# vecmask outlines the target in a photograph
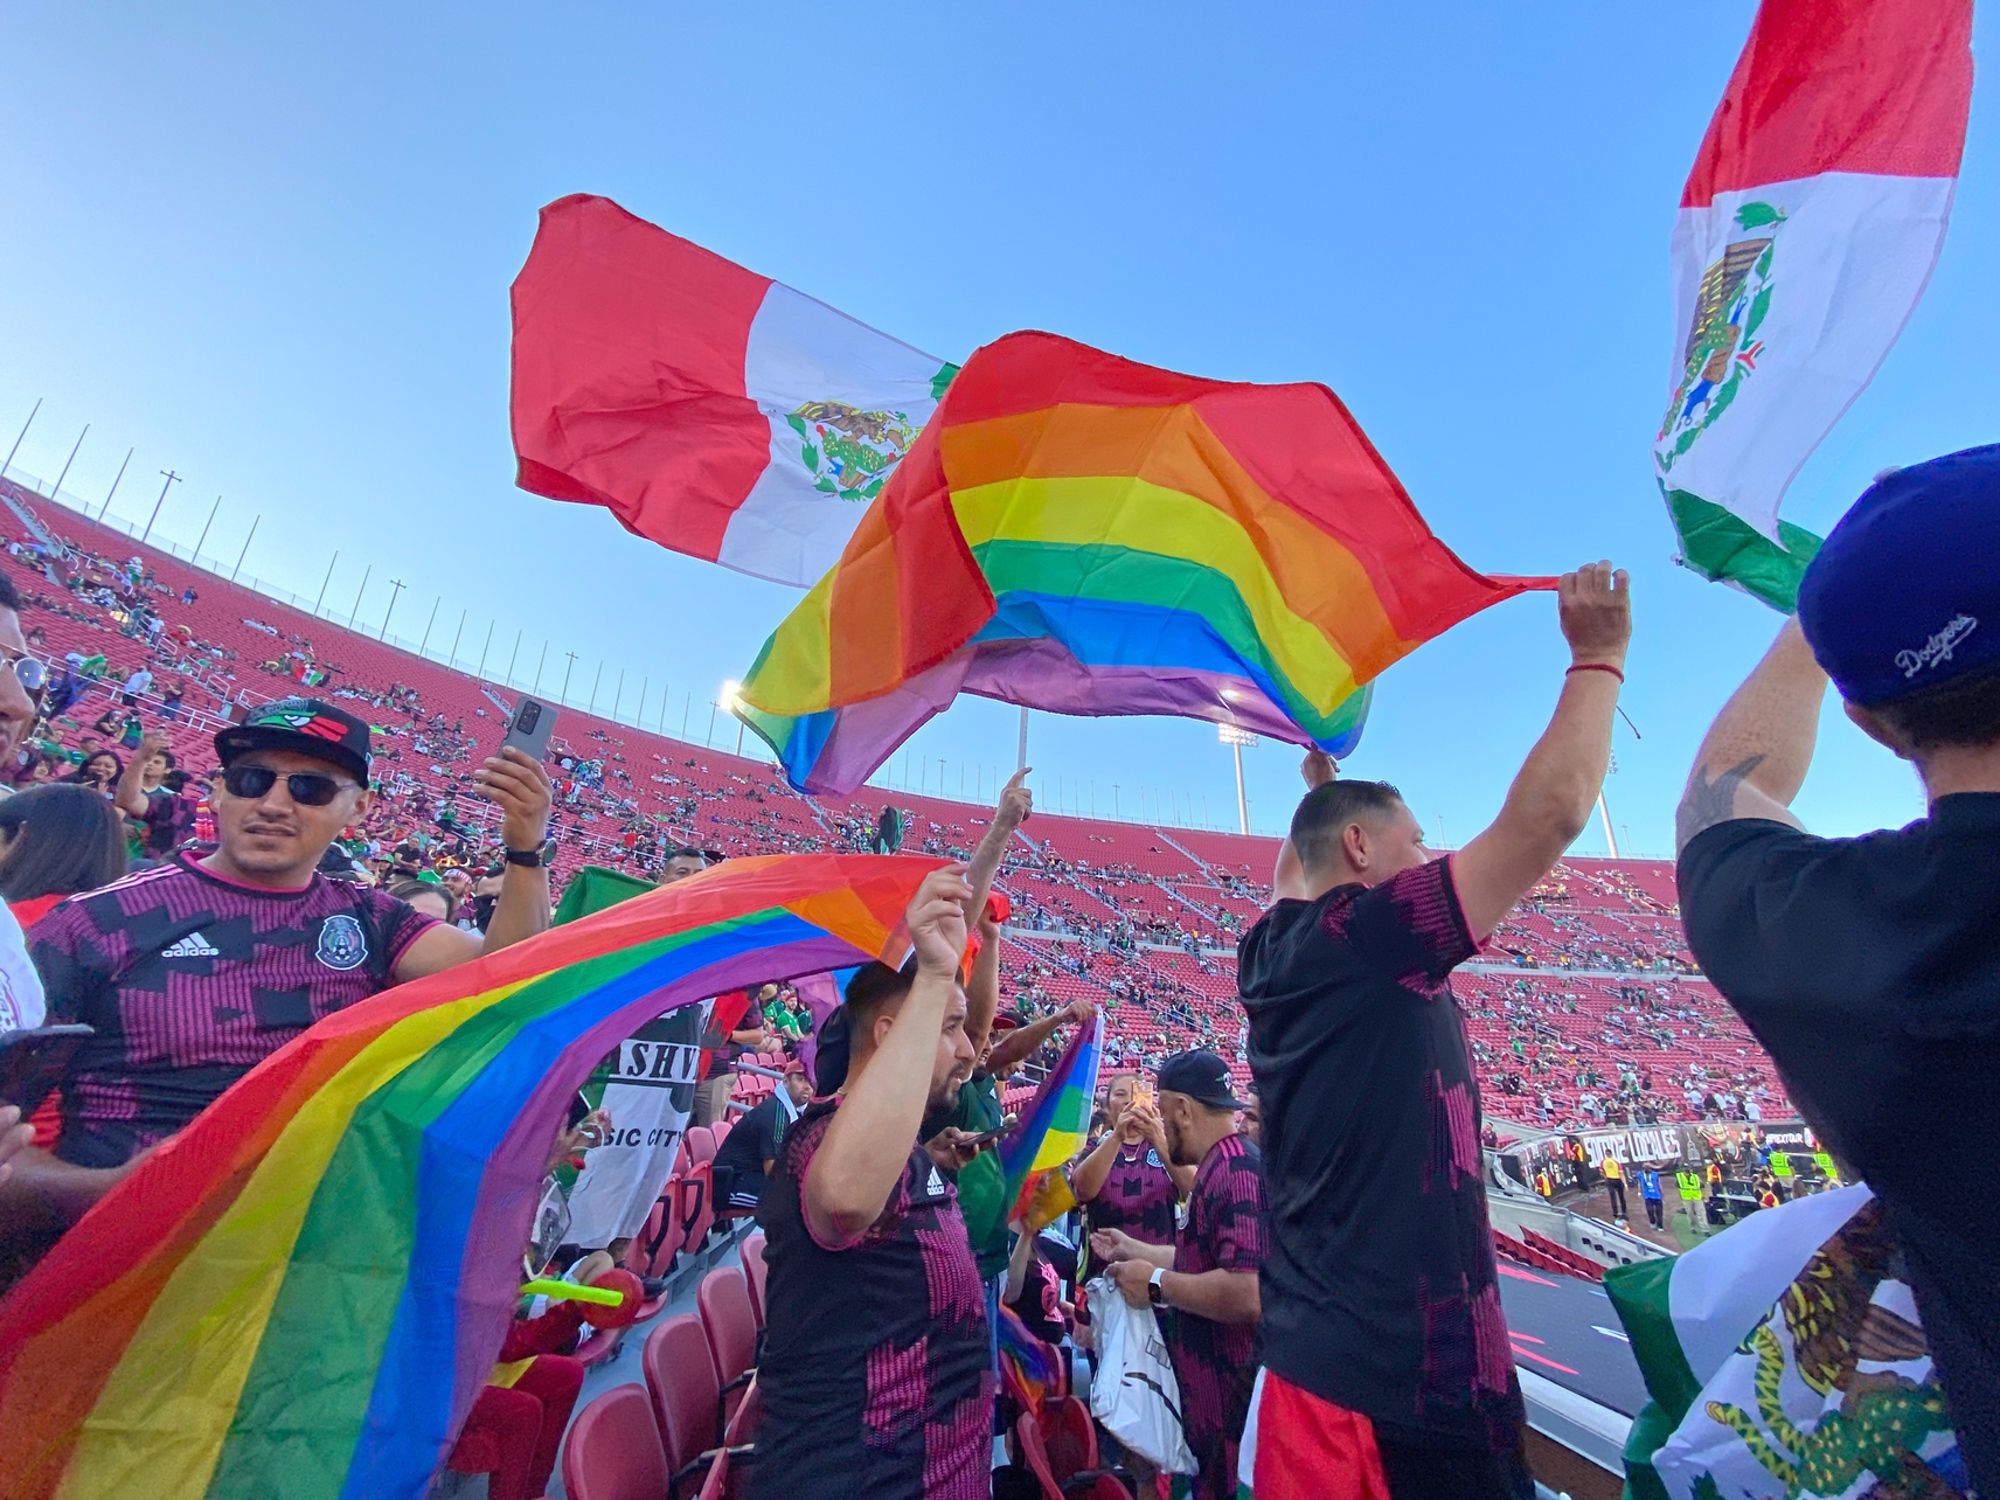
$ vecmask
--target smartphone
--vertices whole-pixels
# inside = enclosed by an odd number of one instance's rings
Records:
[[[518,702],[502,742],[502,749],[512,747],[520,749],[535,761],[543,759],[559,714],[557,708],[531,697],[523,697]]]
[[[986,1145],[1011,1132],[1018,1125],[1018,1116],[1009,1113],[1002,1120],[998,1126],[993,1129],[957,1143],[959,1149],[973,1148]]]
[[[1150,1083],[1137,1083],[1134,1088],[1133,1101],[1134,1105],[1142,1105],[1149,1108],[1154,1107],[1155,1103],[1154,1089]]]
[[[33,1112],[66,1075],[73,1055],[85,1039],[95,1034],[89,1025],[71,1024],[0,1033],[0,1105],[18,1105],[24,1118]]]

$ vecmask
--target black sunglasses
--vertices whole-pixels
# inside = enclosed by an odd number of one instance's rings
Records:
[[[299,805],[319,807],[330,804],[341,791],[356,788],[359,784],[318,773],[291,773],[283,777],[291,799]],[[238,764],[227,767],[222,778],[230,795],[248,800],[257,800],[266,796],[280,778],[280,773],[268,767]]]

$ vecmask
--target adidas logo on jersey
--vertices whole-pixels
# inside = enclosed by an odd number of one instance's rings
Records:
[[[188,935],[163,951],[161,956],[167,959],[213,957],[221,956],[220,952],[198,931]]]

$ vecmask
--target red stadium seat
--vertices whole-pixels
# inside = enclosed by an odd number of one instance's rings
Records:
[[[717,1442],[718,1430],[716,1421],[718,1389],[712,1358],[700,1320],[695,1314],[680,1314],[664,1320],[648,1335],[642,1350],[642,1368],[670,1472],[678,1474]]]
[[[756,1354],[757,1330],[745,1276],[740,1267],[722,1267],[708,1273],[698,1288],[697,1303],[721,1393],[720,1426],[726,1427],[741,1398],[741,1386],[752,1369]]]
[[[669,1183],[674,1190],[680,1247],[695,1253],[702,1247],[716,1218],[716,1206],[713,1200],[713,1179],[712,1162],[704,1161],[686,1168]]]
[[[605,1392],[579,1412],[565,1440],[561,1462],[564,1487],[571,1500],[658,1500],[665,1494],[669,1474],[659,1432],[645,1388],[630,1383]]]
[[[766,1317],[765,1293],[767,1272],[765,1257],[766,1235],[760,1230],[746,1237],[740,1248],[741,1260],[750,1296],[751,1306],[759,1333],[764,1329]]]
[[[694,1126],[687,1131],[685,1139],[689,1160],[696,1165],[713,1161],[718,1143],[713,1127],[708,1126]]]

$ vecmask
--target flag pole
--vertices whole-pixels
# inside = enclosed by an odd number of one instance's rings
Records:
[[[1025,769],[1028,763],[1028,730],[1029,710],[1024,704],[1020,709],[1018,740],[1017,770]]]

